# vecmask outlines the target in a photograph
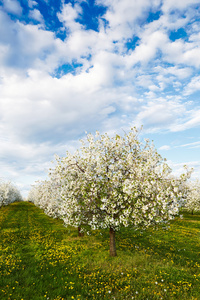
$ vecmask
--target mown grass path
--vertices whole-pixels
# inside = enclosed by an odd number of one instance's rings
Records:
[[[128,229],[124,229],[117,233],[117,248],[118,256],[113,258],[109,257],[109,233],[105,231],[96,231],[89,235],[86,234],[83,238],[77,238],[77,230],[66,228],[62,225],[62,221],[49,218],[41,210],[30,203],[22,202],[17,202],[0,209],[0,300],[34,300],[47,299],[51,300],[86,299],[171,299],[200,300],[200,217],[199,213],[193,216],[185,213],[183,219],[178,218],[173,221],[169,229],[149,229],[144,232]]]

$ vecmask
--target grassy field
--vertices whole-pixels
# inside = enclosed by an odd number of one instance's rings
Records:
[[[86,235],[82,238],[77,238],[77,230],[66,228],[62,225],[62,221],[49,218],[41,210],[30,203],[22,202],[17,202],[0,209],[0,300],[32,300],[47,299],[51,300],[72,299],[142,299],[146,300],[157,299],[200,299],[200,214],[191,215],[184,212],[184,219],[176,218],[169,228],[153,230],[149,229],[144,232],[124,229],[117,233],[117,250],[118,256],[113,258],[109,257],[109,231],[95,231],[90,235]]]

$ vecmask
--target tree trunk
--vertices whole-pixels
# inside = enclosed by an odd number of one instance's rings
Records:
[[[78,235],[79,237],[83,237],[84,235],[83,231],[82,233],[81,231],[81,227],[79,225],[78,230]]]
[[[114,229],[110,227],[110,233],[109,231],[110,235],[110,256],[117,256],[116,250],[115,239],[115,233]]]

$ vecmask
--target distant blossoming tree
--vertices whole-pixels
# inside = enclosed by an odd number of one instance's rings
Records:
[[[27,201],[33,202],[34,204],[44,210],[45,213],[51,217],[55,218],[59,218],[60,216],[59,212],[61,205],[62,200],[61,199],[59,185],[56,180],[55,176],[54,175],[54,180],[47,180],[39,182],[33,186],[29,192],[27,199]]]
[[[102,228],[109,228],[110,236],[110,256],[116,256],[115,237],[115,232],[122,226],[133,226],[139,228],[145,228],[151,225],[169,221],[178,213],[182,200],[185,196],[185,183],[190,175],[190,171],[183,174],[178,178],[171,176],[171,170],[162,158],[157,152],[152,144],[147,139],[143,145],[138,138],[138,130],[133,127],[127,135],[125,132],[124,137],[117,135],[111,138],[106,134],[101,135],[97,131],[95,136],[88,134],[86,140],[82,140],[82,145],[81,150],[72,155],[68,151],[66,157],[62,158],[57,157],[57,165],[51,177],[52,182],[55,176],[59,182],[59,190],[61,194],[62,202],[60,209],[60,213],[66,225],[80,227],[87,224],[93,229]]]
[[[185,207],[187,210],[192,212],[192,215],[195,212],[200,211],[200,181],[198,180],[193,181],[195,182],[190,182],[189,184],[189,188],[187,196],[186,204]]]
[[[15,201],[22,201],[22,197],[19,191],[11,182],[7,182],[1,181],[0,184],[0,207],[3,206],[7,205]]]

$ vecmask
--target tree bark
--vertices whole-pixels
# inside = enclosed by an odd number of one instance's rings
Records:
[[[116,250],[115,239],[115,233],[114,229],[110,227],[110,233],[109,231],[110,235],[110,256],[117,256]]]
[[[83,237],[84,235],[83,231],[82,233],[81,231],[81,227],[79,225],[78,230],[78,235],[79,237]]]

